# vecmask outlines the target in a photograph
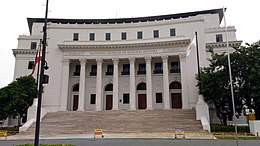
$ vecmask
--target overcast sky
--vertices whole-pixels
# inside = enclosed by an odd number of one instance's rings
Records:
[[[260,0],[177,0],[110,0],[90,0],[92,1],[84,0],[49,0],[49,18],[80,18],[84,19],[95,18],[125,18],[172,14],[204,10],[227,7],[226,15],[227,25],[235,26],[237,30],[237,39],[250,43],[260,40],[260,27],[259,23],[260,19]],[[0,88],[7,85],[13,81],[14,65],[15,59],[11,50],[17,48],[18,43],[17,39],[19,35],[29,34],[27,21],[26,17],[35,17],[40,18],[45,16],[45,6],[46,0],[5,0],[1,2],[0,9],[0,19],[1,17],[0,30],[1,34],[0,39]]]

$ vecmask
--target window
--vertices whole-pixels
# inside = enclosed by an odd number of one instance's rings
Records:
[[[155,67],[154,74],[159,74],[163,73],[162,67],[162,63],[155,63]]]
[[[156,103],[163,103],[162,97],[162,93],[156,93]]]
[[[129,95],[130,94],[127,93],[123,94],[123,104],[129,104]]]
[[[96,94],[91,94],[90,99],[90,104],[96,104]]]
[[[111,40],[111,33],[106,33],[105,38],[107,41],[110,40]]]
[[[217,34],[216,37],[216,42],[223,42],[223,39],[222,34]]]
[[[34,63],[34,61],[29,61],[28,64],[28,69],[33,69]]]
[[[73,36],[73,41],[78,41],[79,39],[79,33],[74,33]]]
[[[180,73],[180,69],[179,62],[171,62],[171,68],[170,73]]]
[[[126,40],[127,38],[127,33],[126,32],[122,32],[121,35],[121,40]]]
[[[74,76],[79,76],[80,74],[80,70],[81,66],[80,65],[76,65],[75,68]]]
[[[91,41],[95,41],[95,33],[90,33],[89,36],[89,40]]]
[[[90,76],[96,76],[97,74],[97,65],[92,65],[91,68]]]
[[[139,69],[137,73],[138,74],[146,74],[146,64],[139,64]]]
[[[37,47],[37,42],[31,42],[31,49],[36,49]]]
[[[106,75],[113,75],[113,65],[107,65],[107,70]]]
[[[170,36],[173,37],[171,36],[176,36],[176,32],[175,28],[171,28],[173,29],[170,29]]]
[[[170,85],[170,87],[168,88],[173,89],[181,89],[182,87],[181,88],[181,83],[177,82],[178,81],[173,81]]]
[[[130,73],[130,64],[123,64],[123,72],[122,70],[121,75],[129,75]]]
[[[113,84],[109,83],[111,84],[106,85],[105,90],[106,91],[113,91]]]
[[[146,90],[146,83],[142,83],[144,82],[140,83],[139,83],[137,87],[137,90]]]
[[[154,38],[159,38],[159,30],[154,30],[153,32]]]
[[[79,84],[76,84],[73,88],[73,92],[78,92],[79,90]]]
[[[142,39],[143,37],[143,32],[142,31],[138,31],[137,34],[137,39]]]

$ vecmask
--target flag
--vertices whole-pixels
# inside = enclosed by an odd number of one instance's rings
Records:
[[[39,47],[36,52],[35,62],[34,63],[31,74],[29,75],[32,76],[33,75],[37,64],[38,63],[42,60],[41,51],[41,50]]]
[[[195,35],[191,42],[187,48],[186,53],[186,58],[189,56],[193,48],[194,50],[196,47],[196,39]]]

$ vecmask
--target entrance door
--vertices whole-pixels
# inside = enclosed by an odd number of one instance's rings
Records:
[[[181,93],[173,93],[171,94],[172,100],[172,108],[174,108],[181,109],[182,107],[182,102]]]
[[[111,110],[113,106],[113,96],[111,95],[106,95],[106,110]]]
[[[138,94],[138,109],[146,109],[147,105],[146,94]]]
[[[78,108],[79,95],[74,95],[73,98],[73,111],[76,111]]]

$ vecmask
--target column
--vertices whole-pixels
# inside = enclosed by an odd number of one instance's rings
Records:
[[[190,109],[189,105],[189,101],[188,86],[187,75],[188,77],[187,70],[186,58],[185,54],[181,54],[183,55],[179,55],[180,61],[181,77],[182,93],[182,103],[183,107],[181,108],[186,109]]]
[[[79,59],[81,67],[80,72],[80,77],[79,92],[79,104],[78,111],[84,111],[85,97],[85,73],[86,59]]]
[[[130,64],[130,110],[136,110],[136,94],[135,79],[135,58],[129,58]]]
[[[62,64],[63,62],[62,70],[62,74],[61,83],[62,81],[61,87],[60,108],[61,111],[65,111],[69,109],[67,109],[68,101],[68,92],[69,76],[69,72],[70,66],[69,68],[70,62],[70,60],[68,59],[63,59]]]
[[[118,99],[118,86],[119,88],[118,83],[119,85],[118,78],[118,66],[119,60],[118,58],[114,58],[112,59],[113,61],[114,70],[113,75],[113,106],[112,110],[118,110],[118,102],[119,104]]]
[[[151,62],[152,58],[150,57],[145,57],[146,65],[146,81],[147,91],[146,89],[147,93],[147,108],[148,110],[152,109],[153,98],[152,93],[152,79],[151,66]]]
[[[162,56],[161,59],[162,57],[163,65],[163,95],[164,109],[170,109],[170,103],[169,88],[169,75],[168,77],[169,72],[168,65],[168,56]]]
[[[102,109],[102,92],[103,94],[102,89],[102,64],[103,60],[101,59],[96,59],[97,63],[97,70],[96,85],[96,111],[101,111]]]

